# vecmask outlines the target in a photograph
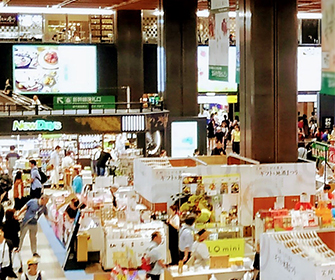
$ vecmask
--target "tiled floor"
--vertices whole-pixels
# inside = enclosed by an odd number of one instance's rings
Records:
[[[39,225],[39,230],[37,240],[38,248],[38,252],[41,257],[39,267],[39,269],[45,272],[45,275],[48,280],[67,280],[63,271],[52,249],[49,244],[48,240]],[[28,259],[32,258],[32,252],[31,254],[29,236],[27,233],[21,252],[21,255],[24,266],[24,272],[28,268],[26,264]]]

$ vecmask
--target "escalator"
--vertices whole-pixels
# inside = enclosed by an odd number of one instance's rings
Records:
[[[20,105],[22,105],[30,107],[30,110],[35,110],[35,105],[33,105],[33,99],[30,98],[26,96],[20,94],[14,93],[13,94],[13,99],[17,101]],[[52,110],[51,108],[45,105],[41,104],[42,105],[38,105],[39,110],[48,110],[46,111]]]
[[[12,93],[12,97],[10,97],[5,94],[1,92],[0,93],[0,112],[17,111],[32,111],[36,109],[32,99],[28,97],[16,93]],[[51,108],[45,105],[39,105],[38,108],[40,110],[52,110]]]

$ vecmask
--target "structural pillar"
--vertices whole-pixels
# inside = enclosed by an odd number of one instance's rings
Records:
[[[198,115],[197,96],[197,18],[196,13],[198,0],[163,0],[164,23],[163,40],[165,71],[163,75],[165,78],[163,89],[163,95],[166,108],[170,111],[170,115],[174,117],[187,116],[185,117]]]
[[[131,102],[139,102],[144,90],[143,58],[142,24],[141,10],[119,10],[117,13],[117,37],[116,41],[118,58],[118,86],[130,86],[131,94]],[[126,101],[126,90],[120,90],[118,96],[118,101]]]
[[[240,83],[240,110],[241,132],[241,155],[257,160],[263,163],[292,162],[297,162],[297,49],[298,45],[297,6],[297,0],[240,0],[239,5],[241,78]]]

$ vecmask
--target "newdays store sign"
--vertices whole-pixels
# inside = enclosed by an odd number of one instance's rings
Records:
[[[28,122],[23,120],[14,120],[12,126],[12,131],[58,131],[62,129],[62,123],[58,121],[53,121],[37,120],[32,122]]]

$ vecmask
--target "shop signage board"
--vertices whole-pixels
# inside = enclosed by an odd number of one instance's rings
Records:
[[[0,118],[1,130],[2,135],[25,134],[56,134],[82,134],[113,133],[117,133],[121,132],[121,116],[110,116],[105,114],[100,116],[86,115],[64,115],[28,116],[23,116]]]
[[[228,239],[210,240],[205,241],[206,244],[208,248],[210,256],[220,256],[229,255],[230,258],[240,258],[238,257],[244,258],[245,240],[242,238],[230,238]]]
[[[210,3],[209,31],[209,80],[228,81],[228,74],[229,52],[229,0],[211,0]]]
[[[312,156],[316,158],[321,160],[325,160],[327,157],[327,151],[329,150],[329,146],[326,144],[320,143],[316,143],[316,142],[312,144]]]
[[[18,24],[17,20],[18,16],[17,14],[0,14],[0,26],[17,26]]]
[[[321,93],[331,95],[335,95],[335,42],[334,38],[335,34],[335,15],[334,11],[335,7],[335,0],[322,0],[322,62],[322,78]]]
[[[112,104],[115,103],[115,96],[90,96],[86,95],[84,96],[80,96],[74,95],[76,96],[54,96],[53,103],[53,107],[55,110],[70,109],[88,109],[88,104],[91,103],[92,105],[92,109],[114,109],[116,105]]]
[[[40,120],[30,121],[18,120],[14,120],[12,124],[12,130],[13,132],[18,131],[37,131],[35,132],[42,131],[50,131],[50,132],[54,131],[58,131],[62,129],[62,122],[58,121],[50,121]]]

